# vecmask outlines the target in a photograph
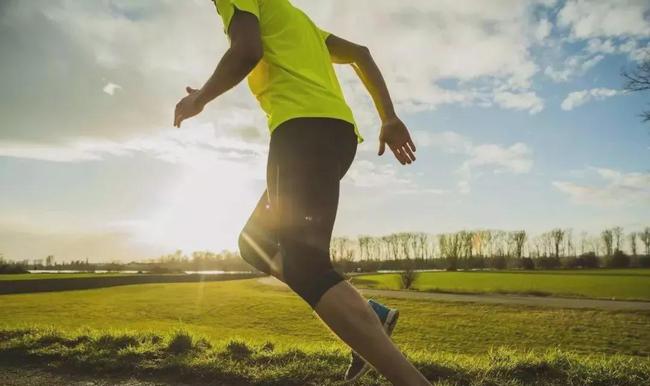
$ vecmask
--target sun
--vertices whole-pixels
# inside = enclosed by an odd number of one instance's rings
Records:
[[[187,167],[179,180],[169,186],[165,192],[161,193],[163,197],[162,204],[136,233],[139,241],[172,250],[179,249],[187,253],[208,250],[217,252],[225,249],[236,250],[239,234],[264,189],[263,183],[255,177],[255,173],[248,165],[237,162],[219,160],[203,164],[196,164]]]

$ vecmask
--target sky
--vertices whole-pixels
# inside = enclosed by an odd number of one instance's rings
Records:
[[[650,2],[639,0],[501,0],[487,1],[427,0],[389,1],[385,0],[327,1],[293,0],[323,29],[368,47],[384,75],[398,114],[411,130],[417,149],[417,162],[402,167],[389,152],[377,157],[380,122],[369,96],[350,67],[336,65],[336,71],[365,141],[359,146],[355,162],[342,182],[339,210],[334,231],[335,236],[378,235],[404,231],[452,232],[464,229],[526,229],[531,235],[559,227],[598,234],[604,228],[621,225],[627,233],[650,225],[650,124],[641,122],[640,112],[650,107],[648,94],[624,93],[621,69],[632,69],[650,50]],[[57,260],[128,261],[154,257],[175,251],[236,249],[238,234],[263,191],[269,135],[265,117],[244,82],[206,107],[205,113],[176,129],[172,127],[174,105],[184,94],[184,86],[201,87],[229,44],[214,6],[208,0],[101,0],[3,0],[0,5],[0,254],[18,260],[56,255]]]

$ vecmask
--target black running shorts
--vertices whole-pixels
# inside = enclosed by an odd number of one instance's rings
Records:
[[[286,284],[313,308],[328,289],[345,278],[332,268],[329,251],[331,237],[338,205],[340,181],[350,167],[356,153],[357,140],[352,123],[334,118],[295,118],[281,124],[272,132],[267,167],[267,187],[239,237],[239,247],[242,258],[258,269],[270,274],[269,260],[279,251],[282,259],[282,275]]]

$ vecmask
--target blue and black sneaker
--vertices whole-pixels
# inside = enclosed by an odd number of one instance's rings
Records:
[[[388,335],[390,337],[399,317],[399,310],[389,308],[369,298],[368,302],[379,318]],[[352,357],[350,365],[346,371],[344,380],[347,382],[351,382],[359,378],[367,372],[372,366],[367,362],[358,354],[352,349]]]

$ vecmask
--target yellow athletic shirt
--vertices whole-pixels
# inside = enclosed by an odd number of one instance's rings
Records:
[[[363,139],[359,132],[351,110],[345,100],[328,51],[325,40],[330,34],[318,28],[306,14],[286,0],[216,0],[217,11],[222,18],[226,35],[234,12],[234,8],[251,13],[259,19],[264,54],[261,60],[248,76],[248,85],[266,114],[271,134],[278,125],[292,118],[305,117],[326,117],[342,119],[354,125],[359,144]]]

